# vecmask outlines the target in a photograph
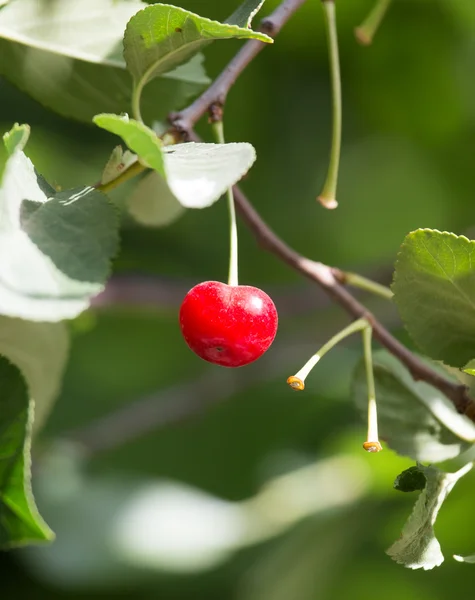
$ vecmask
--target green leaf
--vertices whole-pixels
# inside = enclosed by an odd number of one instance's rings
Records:
[[[394,482],[394,489],[403,492],[411,492],[424,489],[426,484],[426,479],[424,473],[420,470],[419,466],[413,466],[400,473],[396,478]]]
[[[115,208],[101,192],[89,187],[84,187],[57,193],[35,170],[31,161],[18,149],[7,161],[0,190],[0,291],[0,314],[38,321],[58,321],[76,316],[88,307],[90,298],[101,291],[109,274],[111,258],[115,255],[118,245],[118,216]]]
[[[128,208],[130,213],[138,223],[146,226],[159,227],[167,226],[178,219],[186,210],[172,193],[165,180],[157,172],[151,172],[146,174],[136,186],[134,190],[128,199]]]
[[[134,163],[137,159],[137,156],[128,151],[124,151],[120,145],[114,148],[108,161],[104,168],[101,180],[102,185],[106,184],[116,179],[120,174]]]
[[[226,23],[230,24],[234,24],[240,27],[244,27],[248,28],[251,27],[252,20],[259,11],[264,4],[265,0],[245,0],[236,10],[231,16],[226,19]]]
[[[121,137],[130,149],[137,154],[142,162],[162,175],[165,175],[163,162],[162,149],[162,143],[154,131],[142,123],[133,119],[129,119],[128,115],[100,114],[93,117],[93,122],[100,127]]]
[[[139,103],[142,90],[146,84],[156,77],[180,65],[213,40],[238,38],[255,39],[272,44],[272,37],[236,25],[220,23],[200,16],[180,8],[165,4],[154,4],[138,12],[128,23],[124,37],[124,57],[128,68],[134,79],[135,114]]]
[[[35,416],[33,428],[34,432],[38,431],[45,421],[58,394],[69,351],[69,337],[67,329],[64,323],[47,323],[27,321],[10,317],[0,316],[0,354],[19,367],[28,385],[29,393],[35,405]]]
[[[420,229],[409,234],[405,239],[397,259],[392,289],[397,307],[409,333],[421,350],[432,358],[460,368],[464,367],[470,360],[475,358],[475,263],[472,267],[472,255],[475,250],[475,243],[462,236],[426,229]]]
[[[9,155],[13,154],[15,150],[23,150],[29,138],[30,133],[30,129],[29,125],[25,124],[19,125],[17,122],[10,131],[4,134],[3,139],[6,148]]]
[[[398,453],[418,461],[440,462],[457,456],[469,447],[475,440],[475,425],[466,417],[458,413],[446,397],[437,389],[423,382],[415,382],[407,369],[394,357],[385,351],[376,351],[373,356],[373,363],[378,409],[378,421],[380,437],[388,443],[389,447]],[[353,397],[360,412],[366,419],[367,409],[367,394],[364,361],[360,361],[355,371],[352,388]],[[438,369],[447,377],[447,372],[433,363],[432,368]]]
[[[193,142],[174,146],[168,146],[163,149],[166,174],[169,187],[181,204],[187,208],[204,208],[210,206],[216,201],[249,170],[256,158],[255,150],[251,144],[242,143],[213,144]]]
[[[52,540],[55,536],[41,518],[35,505],[31,489],[30,458],[30,440],[33,408],[29,398],[26,384],[19,370],[4,358],[0,356],[1,407],[0,420],[0,547],[14,546],[35,542]]]
[[[124,116],[101,114],[92,119],[97,125],[120,136],[132,151],[138,155],[139,159],[166,179],[169,190],[161,187],[165,195],[162,199],[159,189],[147,204],[146,211],[154,220],[164,204],[170,204],[168,196],[172,193],[182,206],[189,208],[204,208],[210,206],[220,198],[230,186],[234,185],[251,167],[256,157],[254,148],[248,143],[213,144],[203,143],[187,143],[162,147],[161,142],[153,130],[138,121]],[[151,205],[154,197],[157,205]]]
[[[440,565],[444,559],[439,543],[435,536],[433,527],[442,504],[458,480],[472,468],[473,464],[469,463],[455,473],[444,473],[433,467],[417,466],[426,479],[426,486],[419,496],[412,513],[404,526],[401,536],[386,552],[392,559],[408,568],[428,570]]]
[[[138,0],[83,0],[79,2],[41,2],[37,0],[14,0],[0,11],[0,73],[38,101],[62,115],[89,122],[94,115],[100,112],[120,113],[130,111],[132,87],[123,56],[123,37],[127,22],[135,13],[146,5]],[[165,74],[150,85],[143,98],[142,109],[145,118],[151,121],[164,119],[170,111],[180,109],[209,83],[203,68],[203,57],[197,54],[191,61],[175,70]]]

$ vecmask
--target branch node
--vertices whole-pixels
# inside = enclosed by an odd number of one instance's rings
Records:
[[[270,36],[270,37],[274,37],[278,31],[278,28],[274,22],[270,17],[267,17],[262,20],[259,28],[261,32],[266,34]]]
[[[208,109],[209,115],[208,121],[210,124],[223,121],[224,106],[222,102],[218,101],[211,104]]]

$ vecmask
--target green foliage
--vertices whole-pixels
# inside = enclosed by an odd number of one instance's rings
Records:
[[[88,122],[98,112],[119,113],[129,111],[131,103],[130,79],[122,54],[122,39],[126,25],[130,18],[146,5],[138,0],[84,0],[79,3],[63,2],[45,3],[39,0],[15,0],[0,10],[0,73],[47,107],[65,116]],[[208,83],[202,64],[202,57],[196,54],[190,62],[158,79],[151,85],[143,99],[143,112],[148,119],[164,119],[168,112],[182,105]]]
[[[373,354],[373,365],[378,406],[378,424],[381,438],[387,442],[390,448],[402,455],[418,461],[440,462],[455,457],[470,447],[475,440],[475,425],[467,418],[459,414],[440,391],[423,382],[416,382],[404,366],[395,358],[385,351],[378,351]],[[361,361],[355,371],[352,389],[352,395],[361,414],[365,416],[367,409],[367,393],[364,361]],[[434,368],[439,370],[445,376],[449,375],[434,364]]]
[[[452,233],[423,229],[408,234],[402,246],[396,263],[393,287],[394,298],[402,318],[410,334],[421,350],[434,359],[443,361],[447,364],[461,368],[475,357],[475,269],[472,265],[472,255],[475,249],[475,243],[462,236],[457,236]]]
[[[248,143],[213,144],[195,143],[187,143],[164,147],[154,131],[143,124],[127,116],[109,115],[98,115],[93,119],[97,125],[111,132],[121,136],[130,149],[137,153],[142,163],[149,166],[166,179],[166,186],[161,181],[152,195],[150,192],[150,184],[135,192],[134,197],[130,202],[133,214],[138,204],[139,222],[151,225],[157,224],[158,220],[167,222],[169,208],[173,203],[169,195],[174,196],[181,205],[187,208],[205,208],[217,201],[229,187],[235,184],[251,167],[256,157],[254,148]],[[140,198],[138,194],[146,194],[145,198]]]
[[[423,490],[399,541],[388,550],[395,560],[413,568],[432,568],[444,559],[432,528],[442,502],[461,473],[443,474],[432,467],[412,466],[394,453],[366,456],[354,436],[347,377],[358,357],[353,348],[335,349],[320,377],[310,378],[306,395],[292,403],[282,379],[290,357],[304,356],[340,324],[335,310],[318,309],[277,260],[256,249],[255,240],[244,230],[239,243],[243,279],[271,288],[283,316],[277,341],[268,357],[244,372],[215,372],[191,356],[178,333],[176,309],[189,281],[223,277],[227,253],[227,215],[221,203],[205,212],[184,209],[209,207],[248,171],[256,158],[252,144],[162,144],[167,115],[185,106],[208,82],[199,51],[216,39],[271,39],[248,28],[264,1],[202,0],[200,11],[221,16],[222,23],[194,15],[197,0],[182,0],[179,7],[128,0],[53,1],[49,0],[0,0],[0,73],[44,105],[77,121],[91,122],[121,137],[130,150],[117,147],[110,156],[110,137],[105,131],[60,119],[0,81],[5,129],[19,119],[34,124],[30,142],[28,125],[16,125],[5,136],[0,213],[0,543],[14,545],[53,538],[33,504],[29,475],[31,426],[39,437],[35,486],[41,511],[58,534],[59,543],[19,555],[28,564],[28,576],[17,578],[0,565],[1,594],[37,600],[63,598],[63,593],[36,583],[36,576],[67,588],[106,585],[128,587],[134,598],[146,575],[175,573],[176,578],[156,577],[144,597],[228,598],[228,592],[241,600],[367,597],[368,585],[383,588],[389,599],[425,600],[440,595],[439,583],[423,582],[380,557],[395,506],[408,498],[391,498],[390,474],[406,468],[393,484],[400,491]],[[352,29],[365,10],[364,1],[337,5],[345,108],[345,136],[341,165],[341,208],[326,213],[312,200],[327,165],[328,68],[322,33],[312,2],[303,5],[272,51],[263,53],[234,88],[225,107],[227,139],[252,140],[263,159],[244,184],[253,202],[285,240],[310,257],[357,270],[388,269],[403,236],[420,225],[465,231],[472,192],[473,101],[473,9],[456,2],[441,9],[437,3],[395,3],[372,49],[355,49]],[[426,229],[408,234],[396,266],[395,301],[413,339],[426,354],[474,374],[471,256],[473,241]],[[434,388],[417,381],[392,357],[380,351],[374,363],[380,432],[393,450],[418,461],[438,462],[474,451],[475,427]],[[69,325],[74,332],[72,354],[57,409],[43,429],[59,390],[70,343],[64,320],[78,316],[104,288],[118,244],[119,213],[102,193],[87,184],[101,179],[100,189],[112,190],[113,201],[136,219],[122,218],[122,249],[113,271],[119,275],[93,309]],[[472,533],[465,525],[471,499],[470,493],[447,506],[448,521],[436,525],[470,548]],[[240,515],[237,531],[221,520],[217,543],[204,513],[188,522],[204,489],[215,523],[217,505]],[[152,491],[176,491],[184,482],[197,488],[191,495],[172,496],[171,513],[163,513],[153,501],[145,519],[141,500]],[[364,363],[357,365],[352,391],[360,413],[368,411]],[[209,73],[220,73],[236,42],[207,54]],[[164,515],[178,525],[172,536],[151,535],[153,523]],[[200,418],[166,428],[167,419],[180,412],[200,413]],[[300,467],[346,448],[340,462]],[[450,577],[450,593],[465,593],[467,579]],[[133,438],[147,418],[157,427],[149,435]],[[48,442],[78,435],[85,447]],[[84,448],[94,459],[83,474],[78,467]],[[376,313],[390,323],[391,309],[375,304]],[[400,45],[402,27],[410,17],[413,27]],[[205,531],[204,547],[194,546],[196,531]],[[109,446],[110,453],[95,457],[94,447]],[[177,547],[184,551],[179,568],[173,562]],[[429,363],[444,377],[450,377],[442,367]],[[473,556],[457,556],[457,561],[474,562]],[[136,225],[165,228],[152,232]],[[130,303],[125,311],[110,305]],[[273,481],[274,470],[287,474]]]
[[[126,115],[102,114],[95,116],[93,120],[95,124],[104,129],[121,137],[130,149],[137,154],[142,162],[147,166],[153,169],[163,176],[165,176],[162,152],[162,143],[153,130],[137,120],[131,119]]]
[[[55,536],[40,517],[35,505],[31,489],[30,460],[30,440],[33,415],[33,404],[29,397],[26,383],[19,370],[4,358],[0,357],[1,404],[0,425],[0,547],[4,547],[42,541],[51,541]]]
[[[426,484],[417,501],[411,514],[404,527],[400,538],[387,550],[387,554],[395,561],[409,568],[428,570],[440,565],[444,559],[439,543],[435,535],[433,527],[440,509],[443,503],[457,481],[473,467],[470,463],[455,473],[445,473],[433,467],[418,466],[419,470],[426,479]]]
[[[257,39],[264,42],[272,43],[272,38],[244,27],[211,20],[174,6],[163,4],[155,4],[140,11],[128,22],[124,37],[124,58],[134,81],[134,116],[138,117],[140,113],[139,107],[142,91],[146,84],[156,77],[177,67],[194,55],[202,48],[214,40],[238,38],[243,39]]]
[[[17,146],[6,163],[0,190],[0,207],[3,216],[0,225],[0,252],[4,258],[0,264],[0,314],[40,321],[57,321],[75,316],[88,307],[90,297],[101,291],[110,271],[110,262],[118,248],[118,221],[116,210],[103,194],[88,186],[66,191],[56,192],[35,170],[32,163]],[[7,137],[7,143],[12,149],[14,140],[22,145],[26,140],[15,133]]]

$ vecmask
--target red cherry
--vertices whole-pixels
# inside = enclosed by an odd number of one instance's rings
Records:
[[[179,317],[182,333],[189,347],[199,356],[206,361],[226,367],[238,367],[251,363],[263,355],[273,342],[277,331],[278,317],[274,303],[266,293],[256,287],[240,285],[232,286],[217,281],[207,281],[197,285],[188,292],[181,305]]]

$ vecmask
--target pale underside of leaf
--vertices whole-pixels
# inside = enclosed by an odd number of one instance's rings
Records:
[[[118,216],[116,210],[103,194],[91,188],[85,188],[56,193],[36,172],[30,160],[21,151],[17,151],[7,160],[0,192],[0,306],[0,314],[38,321],[58,321],[76,316],[88,306],[90,298],[102,290],[110,270],[110,261],[116,252],[118,244]]]
[[[247,143],[209,144],[191,142],[164,149],[164,161],[168,185],[173,193],[183,206],[187,208],[201,208],[208,207],[221,197],[229,187],[235,184],[247,172],[254,162],[256,157],[254,147]]]
[[[122,38],[128,19],[146,4],[133,0],[86,0],[82,2],[54,2],[46,4],[37,0],[16,0],[0,11],[0,73],[41,103],[66,116],[88,122],[97,112],[124,112],[130,110],[132,85],[122,54]],[[202,65],[203,57],[197,54],[186,64],[165,74],[148,89],[142,101],[142,112],[149,120],[165,118],[168,112],[180,108],[209,82]]]
[[[210,144],[193,142],[164,147],[153,130],[136,120],[123,116],[108,114],[101,114],[94,117],[94,122],[100,127],[120,136],[145,165],[152,167],[156,172],[165,177],[170,192],[184,208],[204,208],[210,206],[220,198],[230,186],[234,185],[249,169],[255,161],[256,155],[253,146],[247,143]],[[156,205],[155,218],[160,211],[160,206]],[[154,196],[160,204],[160,196],[158,192]],[[152,208],[149,203],[148,210]]]
[[[470,463],[455,473],[444,473],[432,467],[418,466],[426,478],[427,483],[424,489],[420,494],[415,504],[413,511],[404,527],[400,538],[387,550],[387,554],[397,562],[409,568],[428,570],[440,565],[444,559],[439,543],[435,536],[433,527],[442,504],[458,480],[472,468],[472,464]]]

